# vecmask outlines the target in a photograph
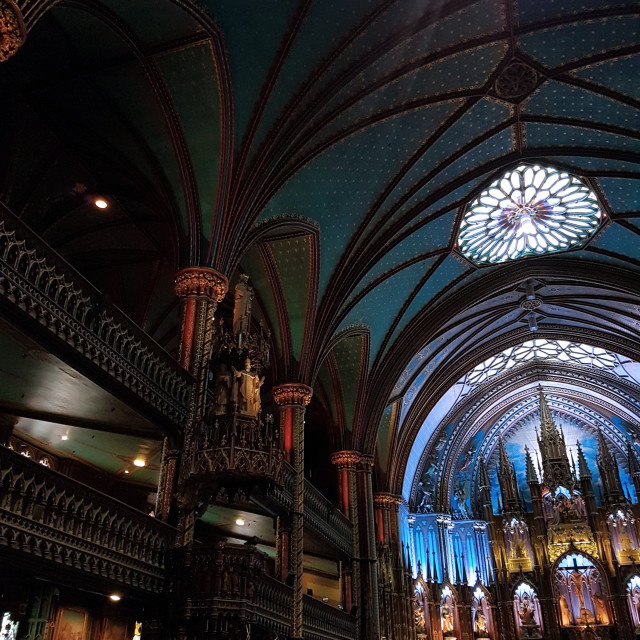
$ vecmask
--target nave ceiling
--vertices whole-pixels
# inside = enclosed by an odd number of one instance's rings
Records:
[[[525,280],[536,282],[538,337],[584,341],[639,361],[638,87],[633,78],[638,62],[637,7],[626,2],[491,0],[245,1],[240,3],[176,0],[69,0],[26,15],[28,39],[17,55],[0,66],[4,118],[0,133],[1,200],[170,352],[175,352],[177,318],[172,276],[189,264],[209,265],[230,277],[231,293],[239,272],[247,273],[256,290],[257,316],[272,331],[272,381],[298,380],[315,386],[308,415],[309,433],[321,452],[354,447],[377,453],[379,483],[401,486],[411,448],[428,412],[458,379],[486,358],[531,338],[522,304]],[[607,217],[593,239],[576,251],[480,268],[461,256],[455,244],[463,206],[502,172],[522,162],[545,163],[586,178],[601,200]],[[104,212],[91,206],[94,195],[107,196],[111,206]],[[403,397],[414,396],[397,424]],[[232,292],[220,307],[223,317],[231,308]],[[330,466],[318,456],[310,465]]]

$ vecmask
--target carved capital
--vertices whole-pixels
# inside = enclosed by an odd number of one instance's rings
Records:
[[[175,278],[175,291],[177,296],[184,297],[193,295],[200,296],[205,296],[213,299],[220,303],[228,290],[228,280],[225,276],[212,269],[204,267],[189,267],[178,272]]]
[[[12,0],[0,0],[0,62],[5,61],[15,54],[19,48],[24,43],[26,36],[26,32],[21,11]]]
[[[372,455],[361,454],[361,459],[360,457],[359,464],[360,468],[366,471],[371,471],[374,465],[374,456]]]
[[[298,383],[286,383],[273,388],[272,392],[274,400],[278,406],[292,405],[305,406],[309,404],[312,396],[313,390],[306,385]]]
[[[342,451],[334,452],[331,456],[331,463],[339,468],[354,468],[361,461],[362,455],[359,451],[344,450]]]
[[[373,499],[374,505],[377,507],[381,507],[390,508],[393,506],[399,506],[403,501],[402,497],[390,493],[384,492],[379,492],[374,494]]]

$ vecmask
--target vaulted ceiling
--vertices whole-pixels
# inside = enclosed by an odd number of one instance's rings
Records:
[[[314,0],[201,0],[68,0],[25,16],[30,35],[18,54],[0,66],[3,124],[0,134],[0,190],[3,201],[168,349],[176,349],[173,273],[187,264],[207,264],[230,276],[248,272],[256,291],[260,315],[273,335],[273,381],[300,380],[315,386],[314,429],[324,431],[331,448],[377,448],[381,482],[389,472],[398,482],[425,412],[459,377],[488,356],[529,337],[521,306],[523,281],[535,279],[540,336],[588,335],[620,353],[638,358],[640,274],[638,184],[638,8],[635,2],[588,0]],[[479,269],[456,250],[456,230],[464,205],[502,171],[521,161],[547,163],[587,178],[605,205],[607,222],[584,248],[567,253]],[[415,407],[401,417],[398,402],[417,385]],[[93,195],[106,196],[112,204],[104,213],[91,206]]]

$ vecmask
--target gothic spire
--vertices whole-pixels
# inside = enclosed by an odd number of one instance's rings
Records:
[[[528,484],[533,483],[538,483],[539,481],[538,477],[531,455],[530,451],[527,445],[525,445],[526,471],[526,478]]]
[[[612,454],[602,433],[601,429],[597,430],[598,447],[597,464],[600,472],[605,502],[611,505],[625,502],[624,494],[618,470],[618,464],[615,458]]]
[[[577,445],[578,467],[579,475],[581,480],[586,479],[591,479],[591,472],[589,468],[581,446],[581,442],[577,441]]]
[[[564,435],[556,426],[541,387],[538,385],[540,420],[540,433],[538,437],[538,442],[542,458],[543,474],[544,483],[553,493],[559,485],[569,489],[574,485],[574,476],[567,456],[566,445]]]
[[[498,441],[499,449],[499,463],[497,472],[504,510],[507,512],[516,512],[520,511],[520,498],[515,468],[508,456],[503,438],[500,436]]]

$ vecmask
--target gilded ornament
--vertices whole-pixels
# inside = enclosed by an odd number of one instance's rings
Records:
[[[202,267],[190,267],[178,272],[175,278],[175,292],[177,296],[182,297],[193,295],[204,296],[214,299],[218,302],[222,301],[228,289],[228,279],[224,276],[213,269]]]
[[[354,468],[360,461],[362,456],[360,452],[349,450],[344,450],[342,451],[334,452],[331,456],[331,463],[339,468]]]
[[[399,505],[402,503],[402,497],[390,493],[384,492],[379,492],[373,495],[373,499],[374,505],[378,507],[389,507]]]
[[[12,0],[0,0],[0,62],[5,61],[15,54],[26,39],[26,32],[21,12],[20,10]]]
[[[274,400],[278,406],[292,405],[305,406],[309,404],[312,396],[313,390],[306,385],[299,383],[286,383],[273,388],[272,392]]]

